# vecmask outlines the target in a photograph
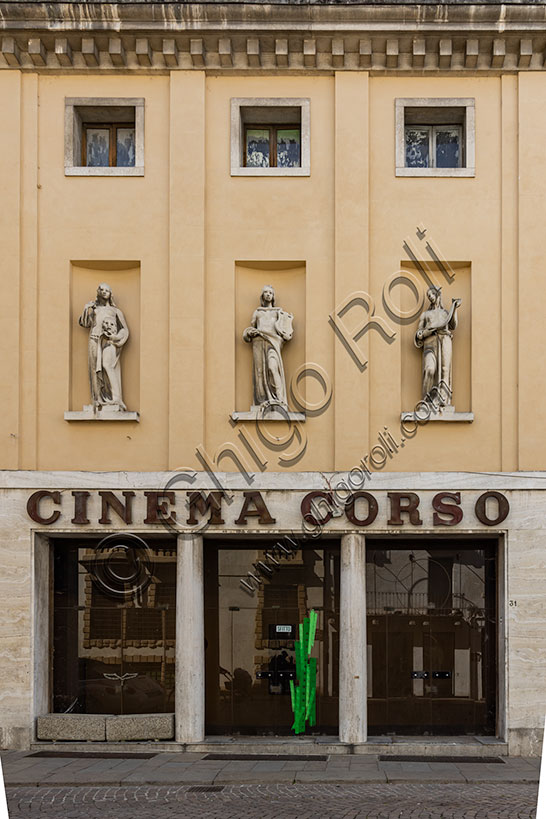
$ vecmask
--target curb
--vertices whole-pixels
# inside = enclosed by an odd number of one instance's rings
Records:
[[[316,784],[327,785],[395,785],[399,784],[428,785],[513,785],[517,784],[528,785],[538,785],[539,777],[526,779],[465,779],[463,783],[458,779],[425,779],[405,778],[401,776],[395,779],[373,778],[363,780],[356,777],[339,779],[333,778],[319,782],[300,781],[297,777],[290,782],[280,778],[277,783],[268,779],[267,784],[300,785],[312,785]],[[263,778],[256,777],[255,781],[237,781],[234,776],[233,781],[212,782],[208,780],[182,781],[183,782],[148,779],[143,779],[139,782],[116,781],[110,780],[105,781],[81,782],[67,781],[43,782],[6,782],[5,789],[24,788],[65,788],[120,787],[135,788],[145,786],[168,786],[190,787],[197,785],[207,786],[213,784],[220,786],[246,785],[264,785]]]

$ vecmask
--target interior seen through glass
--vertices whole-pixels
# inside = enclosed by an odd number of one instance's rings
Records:
[[[456,168],[461,166],[461,127],[457,125],[453,126],[436,126],[425,125],[421,126],[405,126],[405,149],[406,167],[421,168],[435,167],[440,168]]]
[[[134,555],[113,550],[96,553],[94,541],[58,541],[54,544],[53,555],[54,590],[53,637],[53,710],[58,713],[123,714],[174,712],[175,611],[176,595],[176,541],[170,541],[149,547],[149,564],[145,574],[134,583]]]
[[[381,545],[378,541],[376,546],[367,549],[368,718],[370,735],[379,734],[494,735],[496,727],[496,608],[495,549],[483,542],[472,549],[461,543],[446,549],[447,544],[424,548],[422,541],[406,547]]]
[[[339,675],[339,549],[337,545],[300,549],[294,558],[279,558],[280,568],[252,595],[245,591],[240,582],[250,572],[257,573],[253,565],[264,558],[265,544],[257,543],[255,548],[225,548],[207,544],[205,554],[206,730],[207,734],[290,734],[294,717],[291,706],[290,679],[295,679],[295,644],[299,625],[313,608],[318,614],[315,644],[311,655],[317,658],[317,725],[307,732],[334,735],[338,734]]]
[[[496,545],[491,541],[389,541],[367,539],[366,583],[367,611],[367,678],[369,735],[494,735],[496,730],[497,642],[496,613]],[[317,658],[317,725],[307,732],[335,736],[338,732],[339,690],[339,543],[321,540],[319,548],[303,547],[292,557],[277,557],[278,566],[251,594],[241,583],[265,556],[266,542],[260,540],[251,548],[205,542],[205,616],[206,730],[208,734],[290,735],[293,721],[289,680],[295,680],[295,646],[299,625],[313,608],[319,617],[312,656]],[[148,547],[146,583],[134,583],[134,556],[113,550],[97,552],[94,541],[57,540],[53,546],[53,711],[63,713],[133,714],[174,712],[176,569],[176,542],[164,540]]]

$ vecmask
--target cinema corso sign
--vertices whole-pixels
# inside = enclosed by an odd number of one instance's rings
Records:
[[[42,526],[71,524],[75,526],[165,525],[173,529],[200,531],[206,526],[223,528],[262,527],[282,529],[300,528],[312,535],[324,527],[348,529],[372,527],[449,527],[474,528],[477,523],[489,527],[500,526],[510,514],[509,500],[499,491],[474,492],[447,491],[431,492],[395,491],[369,492],[361,490],[349,494],[340,501],[328,490],[316,490],[305,493],[285,490],[221,492],[204,490],[190,491],[137,491],[38,490],[29,495],[26,506],[27,514],[33,522]]]

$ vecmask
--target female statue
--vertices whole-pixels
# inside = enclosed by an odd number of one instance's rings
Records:
[[[438,397],[443,404],[452,404],[452,341],[453,333],[457,326],[457,309],[461,303],[461,299],[452,299],[452,304],[449,311],[442,306],[441,289],[433,286],[426,291],[430,304],[429,308],[421,314],[418,329],[415,336],[415,345],[423,350],[423,381],[422,385],[423,399],[427,396]]]
[[[95,409],[105,406],[116,408],[120,411],[127,411],[122,398],[120,355],[123,347],[130,335],[123,312],[117,308],[113,298],[111,287],[107,284],[103,283],[98,286],[96,299],[86,304],[79,319],[80,326],[90,328],[88,348],[88,367],[92,402]]]
[[[243,332],[243,340],[252,344],[253,358],[253,406],[260,407],[279,405],[288,411],[285,379],[281,351],[285,342],[290,341],[293,335],[292,321],[294,316],[275,306],[275,292],[272,286],[266,284],[262,291],[260,305],[253,314],[250,326]]]

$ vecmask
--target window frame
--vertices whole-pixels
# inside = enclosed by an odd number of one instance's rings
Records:
[[[301,124],[293,123],[260,123],[254,124],[246,121],[243,125],[244,132],[243,137],[243,167],[257,167],[247,165],[247,134],[249,130],[269,130],[269,153],[270,161],[269,168],[284,168],[287,166],[277,166],[277,158],[278,130],[298,130],[300,135],[300,164],[297,166],[288,166],[289,170],[301,167]]]
[[[298,177],[310,175],[310,98],[255,98],[231,98],[230,152],[231,176],[283,176]],[[245,126],[254,122],[254,113],[259,124],[254,127],[300,127],[300,167],[280,167],[276,166],[256,167],[246,165]],[[291,109],[291,118],[283,119],[282,116],[286,109]],[[266,109],[270,109],[270,118]]]
[[[91,98],[67,98],[65,103],[64,176],[144,176],[144,139],[145,133],[144,124],[145,98]],[[82,145],[84,125],[88,126],[105,127],[113,124],[126,127],[135,127],[135,166],[89,166],[81,164],[85,158]],[[120,109],[133,109],[130,116],[128,111],[126,122],[119,118]],[[113,117],[107,117],[110,109]],[[99,109],[101,117],[97,119]]]
[[[475,98],[395,98],[395,175],[399,177],[475,177]],[[463,120],[461,146],[460,166],[452,168],[436,167],[435,149],[433,155],[434,166],[426,168],[406,167],[406,144],[405,140],[406,126],[406,108],[436,109],[434,118],[436,121],[422,124],[422,128],[428,125],[432,127],[450,127],[461,124],[453,121],[451,124],[447,118],[445,122],[437,121],[437,109],[446,108],[446,118],[448,114],[447,109],[463,109],[462,114]]]

